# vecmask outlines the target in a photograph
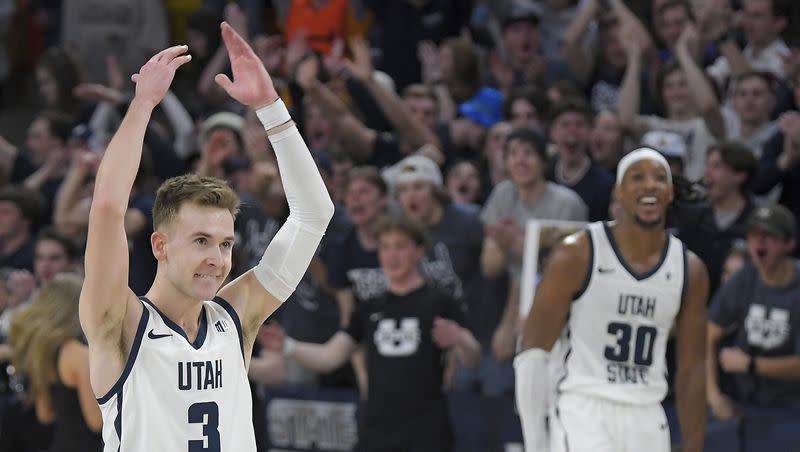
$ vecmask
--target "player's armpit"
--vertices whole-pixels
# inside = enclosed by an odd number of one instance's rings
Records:
[[[255,276],[252,270],[246,272],[222,288],[218,295],[229,303],[233,307],[240,319],[242,326],[242,331],[245,350],[245,356],[249,356],[258,331],[265,319],[281,306],[281,301],[265,289]]]
[[[93,204],[90,216],[88,237],[85,255],[85,276],[80,296],[79,313],[82,328],[89,342],[101,341],[114,333],[118,334],[110,339],[117,341],[128,307],[129,300],[136,297],[128,287],[128,244],[123,225],[123,217],[111,207],[107,207],[101,204]]]
[[[539,348],[549,351],[561,333],[569,313],[572,301],[585,284],[587,273],[590,269],[590,245],[586,230],[566,237],[551,253],[536,292],[532,308],[524,324],[522,349]]]

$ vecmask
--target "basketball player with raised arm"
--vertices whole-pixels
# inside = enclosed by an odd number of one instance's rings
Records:
[[[302,277],[326,229],[334,209],[312,157],[273,86],[271,78],[248,44],[224,22],[220,28],[231,62],[233,81],[221,74],[216,76],[217,83],[233,98],[256,111],[275,150],[290,211],[288,219],[276,235],[257,266],[220,289],[231,268],[231,251],[234,239],[234,218],[240,204],[234,192],[222,180],[188,174],[168,180],[159,188],[153,210],[154,228],[150,243],[158,262],[156,277],[146,296],[138,299],[127,286],[128,254],[125,226],[129,194],[140,162],[144,132],[154,107],[162,100],[178,67],[190,60],[186,46],[171,47],[155,55],[132,77],[136,85],[135,95],[119,129],[107,148],[96,178],[85,260],[86,276],[80,300],[80,319],[89,344],[91,383],[103,413],[105,451],[235,452],[256,450],[247,372],[252,347],[259,326],[291,294]]]
[[[665,353],[668,336],[674,324],[677,343],[676,397],[684,452],[701,452],[705,427],[704,347],[708,278],[704,263],[665,230],[665,213],[674,196],[670,168],[663,155],[644,147],[625,156],[618,165],[615,195],[622,208],[616,223],[593,222],[586,230],[567,237],[550,255],[523,331],[522,351],[515,359],[517,404],[521,416],[526,452],[619,452],[669,452],[671,436],[661,403],[667,392]]]

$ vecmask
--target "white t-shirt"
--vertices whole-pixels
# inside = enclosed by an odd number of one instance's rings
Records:
[[[656,116],[644,116],[639,118],[642,119],[649,130],[660,130],[673,132],[682,136],[687,146],[687,155],[684,167],[684,176],[693,182],[700,180],[703,176],[707,151],[708,147],[717,142],[717,138],[711,133],[702,117],[698,117],[686,120],[672,120]]]
[[[732,108],[726,106],[721,108],[721,112],[724,120],[727,140],[739,141],[748,146],[752,151],[756,158],[760,158],[763,153],[763,145],[778,131],[778,126],[775,121],[771,121],[765,124],[746,138],[742,136],[742,125],[740,117]]]
[[[784,69],[784,64],[783,57],[789,54],[790,50],[786,44],[782,39],[778,38],[757,54],[751,45],[746,46],[743,51],[743,55],[753,69],[759,71],[764,71],[769,72],[782,79],[786,76]],[[706,68],[706,72],[714,79],[718,86],[724,88],[731,74],[731,69],[727,59],[723,56],[719,56],[712,65]]]

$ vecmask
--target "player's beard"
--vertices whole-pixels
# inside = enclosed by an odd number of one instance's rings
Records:
[[[663,216],[656,219],[652,221],[646,221],[642,219],[637,215],[635,214],[634,219],[637,224],[644,229],[652,230],[658,227],[663,226]]]

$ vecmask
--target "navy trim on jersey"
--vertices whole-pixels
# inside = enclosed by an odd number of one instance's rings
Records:
[[[207,327],[208,321],[205,306],[201,306],[200,324],[197,335],[194,342],[189,342],[188,336],[183,329],[159,310],[150,300],[145,297],[141,297],[141,299],[150,305],[160,316],[168,327],[180,335],[195,349],[199,349],[203,344],[207,335]]]
[[[244,351],[243,332],[240,319],[234,308],[224,299],[218,296],[215,296],[212,301],[216,303],[222,307],[228,314],[232,319],[236,328],[238,335],[243,358],[244,358]]]
[[[593,263],[594,265],[594,244],[591,232],[587,228],[586,233],[588,238],[589,254],[588,269],[583,283],[581,287],[575,294],[573,297],[573,301],[574,301],[580,298],[588,288],[591,281],[592,274],[594,271]]]
[[[120,398],[122,397],[122,388],[124,383],[131,371],[138,354],[139,350],[149,317],[149,312],[145,306],[141,306],[143,310],[130,352],[124,369],[119,378],[108,392],[97,400],[98,404],[101,405],[107,402],[113,395],[118,393]]]
[[[122,440],[121,436],[122,432],[122,420],[123,398],[123,393],[120,389],[117,400],[117,414],[114,423],[115,430],[117,433],[119,443],[118,448],[118,452],[120,451],[121,447]]]
[[[688,263],[688,251],[685,243],[682,247],[683,255],[683,284],[681,294],[681,309],[686,298],[688,291],[688,282],[689,278]]]
[[[618,247],[611,230],[607,223],[603,223],[603,228],[606,234],[610,244],[620,264],[626,269],[629,274],[639,281],[649,278],[659,270],[665,261],[668,254],[671,237],[670,235],[665,233],[665,242],[659,262],[651,269],[644,273],[638,273],[629,266]]]
[[[567,326],[566,329],[566,339],[569,345],[562,364],[562,368],[564,369],[564,373],[556,384],[556,390],[559,395],[561,391],[560,387],[563,382],[567,378],[568,374],[568,359],[570,358],[572,350],[571,345],[571,331],[569,328],[569,314],[566,321]]]
[[[567,433],[566,427],[560,416],[560,411],[558,407],[558,399],[555,404],[555,408],[554,412],[555,414],[556,420],[561,426],[562,431],[564,435],[564,440],[565,452],[569,452],[568,431]]]

